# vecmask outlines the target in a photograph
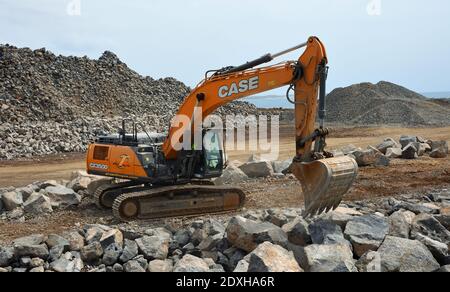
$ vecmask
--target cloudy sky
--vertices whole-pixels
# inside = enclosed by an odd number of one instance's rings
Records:
[[[173,76],[191,86],[200,81],[206,70],[229,65],[236,65],[270,52],[275,52],[302,42],[310,35],[318,35],[327,47],[330,63],[329,89],[366,81],[373,82],[385,80],[397,83],[420,92],[441,91],[450,91],[450,1],[442,0],[418,1],[396,0],[272,0],[48,0],[0,0],[0,43],[35,49],[45,47],[57,54],[98,57],[106,50],[112,50],[133,69],[144,75],[149,75],[155,78]],[[297,59],[298,52],[285,57],[289,59]]]

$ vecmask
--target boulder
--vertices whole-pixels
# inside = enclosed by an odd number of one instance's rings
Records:
[[[437,261],[442,265],[449,264],[447,261],[450,259],[449,256],[449,249],[447,245],[441,242],[432,239],[419,233],[415,236],[417,240],[424,244],[429,250]]]
[[[64,246],[60,245],[55,245],[57,246],[52,247],[49,252],[48,261],[50,263],[55,261],[59,259],[63,254],[66,250]]]
[[[172,272],[173,270],[174,269],[172,260],[167,260],[154,260],[149,262],[148,269],[149,272]]]
[[[248,259],[248,272],[301,272],[303,271],[298,264],[292,252],[288,251],[281,246],[275,245],[269,242],[264,242],[249,254]]]
[[[85,262],[94,263],[98,261],[103,254],[103,250],[102,246],[99,242],[95,242],[90,244],[83,247],[82,248],[80,254],[81,252],[81,259]]]
[[[42,266],[38,267],[37,267],[30,269],[30,271],[28,272],[33,273],[43,273],[45,272],[45,268]]]
[[[313,244],[304,248],[304,254],[302,262],[302,267],[308,272],[356,272],[357,270],[354,262],[352,250],[348,244],[337,244],[323,245]]]
[[[75,192],[71,189],[68,188],[61,185],[56,185],[58,186],[50,186],[46,188],[45,189],[46,192],[51,201],[61,207],[66,207],[74,205],[79,205],[81,202],[81,196]]]
[[[214,180],[214,184],[217,185],[233,184],[237,184],[242,182],[248,179],[248,177],[241,169],[236,166],[232,165],[230,165],[223,171],[222,176]]]
[[[394,205],[392,211],[397,211],[402,209],[410,211],[416,214],[426,213],[429,214],[436,214],[439,212],[439,208],[435,208],[435,206],[432,206],[425,203],[418,203],[416,204],[408,202],[399,202]]]
[[[448,154],[448,142],[446,141],[432,141],[431,146],[431,150],[430,157],[435,158],[446,158]]]
[[[250,162],[246,163],[239,167],[248,177],[253,178],[266,177],[274,175],[274,171],[270,162],[264,161],[258,161],[256,162]]]
[[[443,273],[442,272],[446,273],[450,273],[450,265],[445,265],[447,266],[442,266],[437,272]]]
[[[432,272],[438,270],[440,266],[426,246],[417,240],[411,240],[397,237],[387,236],[385,240],[378,250],[381,260],[381,270],[384,272]]]
[[[145,257],[148,260],[153,260],[157,259],[164,260],[167,258],[169,246],[169,239],[165,237],[161,236],[145,236],[136,240],[139,250]]]
[[[174,267],[174,272],[190,273],[195,272],[207,272],[209,271],[209,267],[207,263],[202,259],[198,257],[188,254],[186,254],[183,258],[176,263]]]
[[[29,244],[14,244],[14,254],[16,258],[25,257],[38,258],[47,259],[49,255],[49,251],[46,245],[44,244],[33,245]]]
[[[72,232],[68,232],[62,235],[69,242],[70,250],[75,251],[81,251],[85,244],[84,237],[77,232],[78,231],[74,231]]]
[[[21,193],[13,191],[9,192],[7,192],[2,194],[2,199],[4,207],[7,211],[11,211],[19,207],[23,204],[23,198]]]
[[[47,246],[50,248],[52,248],[56,246],[62,246],[64,250],[65,251],[66,251],[70,248],[70,244],[68,240],[65,238],[59,235],[54,234],[50,234],[47,239],[46,242]]]
[[[122,248],[116,245],[116,244],[112,244],[106,248],[103,255],[102,262],[107,266],[113,266],[118,260],[122,253]]]
[[[379,152],[370,149],[366,150],[361,150],[355,151],[352,153],[358,165],[358,166],[362,167],[367,166],[374,165],[380,156],[379,157]]]
[[[377,146],[376,147],[377,150],[386,155],[389,148],[399,148],[400,146],[394,139],[390,138],[386,138],[382,143]]]
[[[138,255],[138,246],[136,242],[132,240],[125,239],[124,243],[124,247],[122,253],[120,257],[120,261],[123,263],[124,263],[132,259]]]
[[[42,234],[35,234],[19,238],[14,240],[12,243],[14,245],[39,245],[43,243],[46,239],[46,237]]]
[[[246,219],[240,216],[235,216],[229,222],[226,231],[228,241],[235,247],[239,248],[248,252],[252,251],[260,244],[266,241],[283,246],[287,246],[288,239],[286,233],[279,227],[271,223],[265,222],[260,223],[258,222]]]
[[[345,243],[349,244],[349,242],[345,239],[342,231],[340,227],[331,221],[319,219],[313,223],[308,226],[309,233],[310,233],[313,244],[332,244]]]
[[[301,217],[297,217],[297,218],[290,222],[284,225],[283,224],[282,230],[287,234],[289,242],[293,244],[301,246],[305,246],[312,243],[310,232],[308,228],[308,223]]]
[[[104,235],[100,238],[100,242],[103,249],[105,249],[111,245],[113,244],[121,248],[123,247],[123,236],[122,232],[118,229],[112,229],[102,234]]]
[[[14,248],[10,247],[0,247],[0,267],[7,267],[14,259]]]
[[[362,149],[360,148],[359,148],[351,144],[349,144],[349,145],[341,147],[339,150],[340,151],[346,155],[352,154],[352,153],[356,151],[360,151]]]
[[[402,149],[406,148],[410,143],[417,143],[418,141],[416,136],[412,136],[402,135],[400,138],[400,142]]]
[[[418,143],[410,143],[402,149],[402,158],[405,159],[414,159],[418,158],[418,148],[414,145]]]
[[[38,214],[47,213],[52,213],[53,211],[52,205],[50,199],[46,196],[41,193],[36,193],[36,192],[32,194],[24,204],[24,211],[28,213]]]
[[[411,225],[413,220],[416,215],[412,212],[411,211],[399,210],[390,215],[388,219],[390,228],[389,229],[389,235],[397,237],[405,238],[409,238],[410,234]]]
[[[356,262],[356,266],[359,272],[381,272],[381,257],[379,253],[375,251],[369,251],[362,256],[361,256],[359,260]]]
[[[147,272],[137,260],[131,260],[127,262],[123,265],[123,267],[124,271],[128,273],[142,273]]]
[[[389,231],[389,224],[386,218],[384,218],[374,215],[367,215],[354,218],[348,222],[345,231],[345,237],[352,243],[355,254],[359,257],[365,253],[370,250],[377,250],[385,238]]]
[[[450,245],[450,233],[437,219],[432,216],[428,214],[418,214],[414,219],[412,223],[411,232],[411,238],[415,239],[418,238],[418,234],[424,235],[430,238],[443,243]]]
[[[287,171],[292,163],[292,159],[288,159],[290,160],[280,161],[274,161],[272,162],[272,166],[274,173],[282,174],[286,173],[286,169]]]
[[[386,151],[386,157],[391,158],[389,159],[401,158],[403,152],[401,148],[388,148]]]

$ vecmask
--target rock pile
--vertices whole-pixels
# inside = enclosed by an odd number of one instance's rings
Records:
[[[328,95],[327,102],[327,119],[331,122],[355,125],[371,125],[394,124],[406,126],[420,126],[427,125],[446,126],[450,125],[450,102],[443,100],[430,99],[398,85],[383,81],[376,84],[366,83],[356,84],[348,87],[335,89]]]
[[[81,202],[83,198],[93,193],[92,190],[102,183],[109,182],[111,179],[88,175],[83,171],[73,172],[71,181],[60,182],[54,181],[36,182],[24,187],[18,188],[10,187],[0,189],[0,220],[5,220],[23,222],[29,217],[33,217],[45,214],[50,214],[55,210],[67,208],[73,206],[78,206]]]
[[[45,49],[33,50],[26,48],[21,49],[7,45],[0,45],[0,159],[11,159],[64,152],[75,152],[84,151],[89,140],[97,135],[114,132],[119,128],[122,117],[134,119],[145,126],[148,131],[159,131],[167,130],[167,126],[190,89],[182,83],[172,78],[155,80],[150,77],[144,77],[127,67],[116,55],[107,51],[97,60],[75,57],[56,56]],[[235,102],[219,110],[219,114],[239,114],[256,113],[256,108],[252,105],[242,102]]]
[[[61,234],[34,235],[14,240],[11,244],[0,247],[0,271],[5,272],[211,272],[233,271],[238,272],[383,272],[421,272],[448,271],[450,263],[449,249],[450,245],[450,193],[447,189],[425,195],[403,196],[399,199],[387,198],[342,204],[336,211],[312,218],[303,218],[301,209],[249,210],[236,217],[196,219],[180,228],[167,225],[146,229],[127,224],[118,226],[87,225],[78,230]]]
[[[448,155],[448,141],[439,141],[425,140],[424,138],[415,136],[401,136],[399,142],[398,142],[391,138],[386,138],[385,140],[375,147],[371,146],[364,150],[351,145],[346,146],[333,152],[334,156],[349,155],[355,159],[359,166],[389,166],[391,159],[401,158],[402,159],[416,159],[427,154],[432,158],[446,158]]]

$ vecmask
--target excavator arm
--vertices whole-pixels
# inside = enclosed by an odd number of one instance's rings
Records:
[[[285,86],[289,86],[294,92],[295,116],[296,138],[296,155],[290,168],[291,172],[301,181],[305,201],[306,215],[312,215],[336,208],[341,201],[343,196],[353,184],[357,174],[357,164],[353,159],[346,157],[333,158],[331,154],[324,152],[325,140],[328,130],[324,128],[325,112],[325,86],[328,61],[325,48],[321,41],[316,37],[310,37],[307,42],[282,52],[273,55],[268,54],[258,59],[236,67],[229,67],[218,71],[213,75],[204,79],[185,99],[178,112],[177,116],[187,117],[192,121],[195,111],[201,109],[202,113],[201,117],[204,119],[218,108],[238,99]],[[175,123],[171,127],[162,148],[167,160],[177,159],[177,151],[175,145],[182,142],[183,136],[188,130],[192,130],[192,124]],[[268,67],[254,68],[277,57],[302,47],[306,47],[304,52],[297,61],[289,61]],[[315,128],[317,115],[319,114],[319,128]]]

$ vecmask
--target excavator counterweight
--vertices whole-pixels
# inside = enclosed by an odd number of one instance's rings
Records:
[[[356,162],[351,157],[334,157],[324,149],[326,145],[325,140],[329,132],[324,126],[326,114],[325,107],[326,84],[328,59],[322,42],[316,37],[310,37],[307,42],[275,54],[267,54],[262,57],[239,66],[231,66],[207,72],[204,80],[185,98],[178,111],[177,117],[186,117],[188,122],[174,119],[167,136],[143,134],[138,134],[137,125],[133,124],[133,134],[127,134],[125,120],[119,135],[98,137],[89,147],[87,158],[87,172],[92,174],[117,178],[120,182],[100,186],[94,193],[98,206],[104,208],[112,208],[115,216],[123,221],[174,216],[182,216],[216,212],[226,212],[241,208],[245,202],[245,195],[243,191],[233,186],[213,186],[211,179],[220,177],[226,164],[223,142],[218,134],[208,135],[207,145],[198,148],[194,145],[179,148],[185,141],[195,141],[196,129],[193,121],[198,114],[204,120],[217,109],[235,100],[288,85],[287,99],[295,105],[295,126],[296,154],[291,165],[290,170],[301,183],[305,202],[305,215],[313,216],[336,208],[356,178],[358,169]],[[271,61],[275,58],[304,47],[306,51],[295,61],[288,61],[265,67],[255,67]],[[207,137],[204,128],[201,132],[203,138]],[[294,99],[288,94],[294,91]],[[320,125],[316,127],[316,116]]]

